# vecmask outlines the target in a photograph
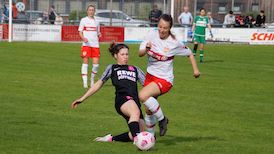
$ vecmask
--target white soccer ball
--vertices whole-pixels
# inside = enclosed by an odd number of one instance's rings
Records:
[[[154,135],[148,132],[144,131],[144,132],[139,133],[136,138],[135,143],[135,144],[137,147],[139,149],[143,151],[145,151],[151,149],[155,144],[155,139]]]

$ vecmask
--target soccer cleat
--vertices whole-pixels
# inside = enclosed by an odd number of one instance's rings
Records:
[[[133,143],[135,146],[137,141],[138,139],[136,135],[133,139]],[[137,136],[138,134],[139,134],[138,132]]]
[[[94,139],[94,141],[101,142],[112,142],[112,138],[113,138],[111,134],[109,134],[103,137],[98,137]]]
[[[169,121],[167,117],[164,117],[164,119],[160,121],[159,121],[160,135],[160,136],[164,136],[166,133],[167,129],[167,125]]]
[[[88,85],[83,85],[83,86],[86,90],[88,87]]]

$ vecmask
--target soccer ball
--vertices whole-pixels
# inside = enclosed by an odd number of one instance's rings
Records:
[[[140,132],[136,137],[135,141],[134,142],[138,149],[143,150],[141,151],[145,151],[151,149],[155,144],[155,137],[151,133],[144,131],[145,132]]]

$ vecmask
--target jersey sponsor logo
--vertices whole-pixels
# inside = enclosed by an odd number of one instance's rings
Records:
[[[84,55],[82,56],[84,56],[88,55],[87,54],[86,50],[85,52],[84,50],[82,54]]]
[[[168,47],[164,47],[164,51],[165,53],[170,51],[170,50]]]
[[[273,41],[274,39],[274,33],[253,33],[251,37],[251,40],[266,41]]]
[[[135,70],[133,66],[128,66],[128,68],[130,71],[134,71]]]
[[[117,72],[118,80],[120,80],[125,79],[130,80],[134,82],[136,82],[136,72],[124,70],[118,70]]]
[[[83,30],[86,31],[96,31],[97,30],[96,27],[91,27],[85,26]]]

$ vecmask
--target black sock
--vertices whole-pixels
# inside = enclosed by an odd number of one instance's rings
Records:
[[[194,53],[196,53],[198,46],[198,44],[194,44],[194,49],[193,47]]]
[[[112,140],[115,141],[126,142],[130,142],[131,141],[130,138],[128,134],[130,132],[127,132],[123,133],[119,135],[113,136]]]
[[[137,133],[140,133],[139,122],[135,121],[131,122],[128,124],[128,126],[133,137],[133,139],[136,135],[137,137]]]

